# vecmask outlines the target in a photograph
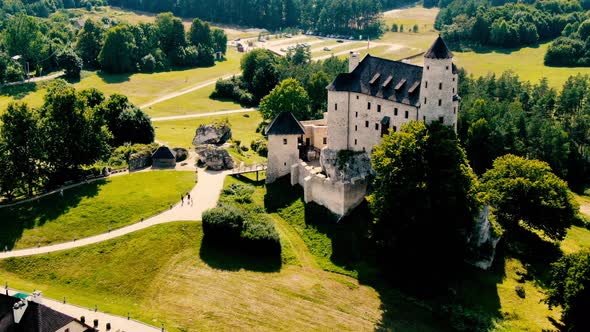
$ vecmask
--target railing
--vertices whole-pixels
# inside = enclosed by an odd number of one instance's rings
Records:
[[[243,166],[232,169],[231,174],[233,174],[231,175],[240,174],[263,171],[267,169],[267,164],[255,164],[257,165]]]

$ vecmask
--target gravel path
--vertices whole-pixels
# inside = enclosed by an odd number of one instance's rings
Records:
[[[231,110],[212,112],[196,114],[190,114],[174,116],[158,117],[151,118],[151,121],[167,121],[183,119],[197,118],[204,117],[224,115],[237,113],[254,112],[258,110],[255,108],[249,108],[245,109]]]

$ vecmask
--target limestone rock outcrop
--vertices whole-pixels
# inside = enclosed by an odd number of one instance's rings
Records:
[[[146,167],[151,166],[152,162],[151,156],[151,152],[149,151],[142,151],[133,154],[129,157],[128,166],[129,166],[129,170],[134,170],[141,169]]]
[[[321,154],[321,165],[327,176],[329,178],[340,181],[350,181],[353,179],[365,178],[373,173],[369,154],[365,152],[357,151],[342,150],[338,151],[324,148]]]
[[[496,247],[500,239],[500,237],[494,229],[491,218],[493,218],[489,206],[485,206],[476,218],[473,228],[467,235],[468,255],[467,262],[472,265],[484,270],[488,270],[492,265],[495,257]]]
[[[211,124],[201,125],[197,128],[195,136],[193,140],[193,145],[197,146],[204,144],[211,144],[220,145],[224,143],[229,140],[232,136],[231,128],[227,122],[220,122]]]
[[[228,151],[220,147],[210,144],[204,144],[196,146],[195,150],[198,156],[198,160],[200,165],[205,166],[209,169],[214,170],[219,170],[232,169],[234,166],[234,162],[231,156]]]
[[[187,159],[189,154],[187,149],[186,149],[178,147],[172,149],[175,155],[176,162],[180,162],[185,160]]]

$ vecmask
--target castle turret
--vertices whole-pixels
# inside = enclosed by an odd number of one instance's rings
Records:
[[[265,131],[268,136],[268,161],[266,175],[266,183],[272,183],[277,179],[290,173],[291,166],[299,161],[299,153],[298,142],[300,137],[305,133],[305,129],[297,119],[289,112],[283,112],[276,116],[274,120],[268,125]]]
[[[443,39],[439,36],[424,55],[424,63],[420,93],[420,99],[419,119],[429,123],[436,121],[441,122],[456,129],[457,123],[457,115],[459,103],[459,97],[457,93],[457,89],[458,77],[456,68],[452,63],[453,56],[452,52],[448,49]]]

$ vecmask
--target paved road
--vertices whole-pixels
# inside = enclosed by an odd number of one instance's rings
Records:
[[[130,332],[161,332],[162,328],[149,325],[133,320],[129,320],[125,317],[113,315],[98,311],[96,312],[92,309],[80,307],[43,297],[42,300],[42,304],[52,309],[77,319],[84,315],[87,324],[92,325],[95,318],[99,320],[99,331],[106,331],[106,323],[111,323],[111,331]],[[9,289],[9,296],[21,291]]]
[[[105,241],[144,229],[154,225],[177,221],[194,220],[194,221],[201,220],[203,211],[215,207],[222,189],[225,177],[231,171],[214,172],[216,171],[199,170],[198,175],[198,184],[192,189],[190,193],[194,203],[192,205],[178,203],[169,210],[137,223],[105,233],[73,241],[43,247],[23,249],[0,253],[0,259],[37,255],[75,248],[97,243]]]
[[[214,84],[220,79],[227,79],[232,77],[241,75],[241,73],[233,73],[235,74],[230,74],[222,76],[216,78],[182,90],[172,93],[165,95],[149,102],[140,106],[141,109],[150,107],[155,104],[160,103],[167,100],[172,99],[177,97],[197,90]]]
[[[22,84],[38,82],[50,80],[61,77],[65,73],[62,71],[49,75],[40,77],[35,77],[28,80],[16,82],[7,83],[3,85],[0,85],[0,87],[3,86],[9,86],[22,85]]]
[[[248,109],[229,110],[214,112],[202,113],[194,114],[190,114],[174,116],[158,117],[151,118],[151,121],[166,121],[184,119],[196,118],[214,116],[225,115],[230,114],[250,112],[254,112],[258,110],[255,108],[246,108]]]

